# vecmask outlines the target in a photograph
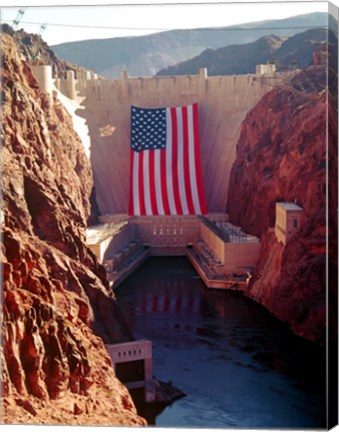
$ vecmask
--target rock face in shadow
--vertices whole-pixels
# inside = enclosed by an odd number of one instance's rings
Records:
[[[337,114],[333,97],[327,93],[325,68],[317,66],[309,69],[294,78],[291,83],[276,88],[266,95],[262,99],[248,114],[243,124],[237,148],[237,158],[232,169],[228,202],[228,210],[231,222],[241,226],[248,232],[261,237],[261,253],[252,281],[246,294],[265,306],[276,316],[289,324],[292,330],[297,334],[321,344],[325,344],[326,328],[326,194],[327,140],[326,120],[327,116],[327,97],[329,97],[328,131],[331,138],[329,146],[335,146],[337,141]],[[277,241],[274,233],[275,215],[275,205],[277,201],[297,202],[304,210],[304,221],[298,232],[285,246]],[[333,206],[331,217],[335,218]],[[336,191],[331,191],[334,198]]]
[[[3,299],[2,308],[3,328],[2,369],[3,421],[7,423],[60,424],[145,425],[145,421],[138,416],[128,392],[115,376],[104,343],[120,342],[132,339],[108,286],[104,270],[84,244],[86,223],[90,210],[89,198],[93,183],[91,169],[79,139],[74,131],[70,116],[55,96],[53,101],[39,91],[35,80],[23,57],[19,53],[11,36],[2,34],[3,71],[2,80],[3,113],[2,118],[2,227]]]

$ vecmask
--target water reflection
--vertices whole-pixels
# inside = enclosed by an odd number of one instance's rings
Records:
[[[268,428],[325,428],[325,355],[311,344],[294,337],[262,307],[236,292],[211,291],[206,289],[186,259],[182,258],[152,258],[117,289],[116,295],[131,328],[137,338],[150,338],[153,342],[154,373],[159,380],[171,381],[188,395],[166,409],[156,418],[157,426]]]

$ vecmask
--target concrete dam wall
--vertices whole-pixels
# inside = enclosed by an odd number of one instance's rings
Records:
[[[58,81],[59,88],[64,89],[71,97],[75,94],[82,100],[81,107],[76,113],[85,119],[88,125],[91,143],[90,157],[94,173],[96,196],[101,215],[127,213],[128,209],[130,157],[130,105],[148,108],[171,106],[180,106],[197,102],[199,106],[199,117],[202,173],[208,212],[226,212],[230,172],[236,155],[236,147],[240,132],[241,124],[249,110],[282,79],[280,74],[207,77],[207,70],[202,69],[199,75],[187,76],[139,78],[128,77],[126,71],[120,79],[109,80],[97,79],[90,75],[76,79],[68,75],[68,83]]]

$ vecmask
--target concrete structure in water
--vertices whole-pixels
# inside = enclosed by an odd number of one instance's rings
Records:
[[[260,245],[259,240],[257,237],[249,235],[241,231],[240,227],[236,227],[228,223],[211,223],[208,218],[204,218],[203,223],[201,223],[200,234],[201,239],[216,255],[224,272],[243,273],[254,267],[259,255]]]
[[[276,211],[275,234],[279,242],[280,240],[285,246],[290,239],[299,229],[301,225],[304,214],[302,208],[295,203],[281,202],[276,202]]]
[[[116,375],[125,385],[129,390],[144,389],[145,402],[153,402],[155,398],[155,387],[153,379],[152,352],[152,342],[149,340],[139,340],[123,343],[106,345],[106,348],[111,358]]]
[[[94,253],[97,257],[99,262],[102,263],[116,254],[129,244],[132,243],[135,237],[135,227],[131,225],[126,220],[121,222],[117,222],[113,224],[106,224],[90,227],[87,231],[87,239],[86,244]]]
[[[100,226],[89,228],[87,241],[89,246],[106,269],[111,285],[114,289],[143,262],[150,256],[187,256],[208,288],[233,289],[245,289],[258,258],[260,249],[260,243],[258,238],[245,233],[228,222],[227,215],[215,213],[207,217],[195,216],[155,216],[133,217],[118,215],[105,216],[100,219],[104,223]],[[123,216],[125,220],[121,222]]]

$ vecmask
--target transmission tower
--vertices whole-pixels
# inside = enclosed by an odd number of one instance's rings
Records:
[[[38,35],[41,36],[46,29],[47,27],[47,23],[43,23],[40,27],[40,29]]]
[[[13,22],[13,29],[16,30],[26,10],[26,8],[21,8],[18,12],[18,13],[14,21]]]

